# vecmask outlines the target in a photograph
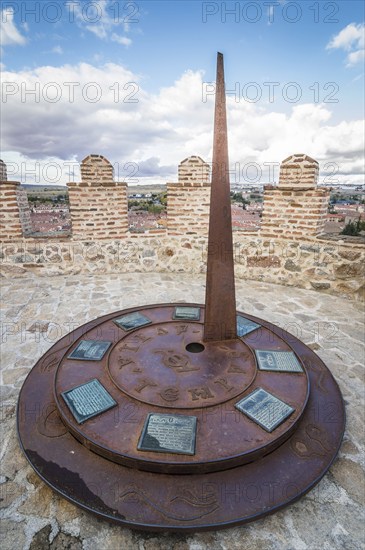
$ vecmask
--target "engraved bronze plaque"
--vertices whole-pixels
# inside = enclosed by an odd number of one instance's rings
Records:
[[[253,392],[234,405],[241,411],[267,431],[271,432],[293,413],[295,409],[270,393],[261,388],[258,388]]]
[[[150,413],[147,418],[138,445],[138,450],[194,455],[195,453],[196,429],[196,417],[172,414],[160,414]]]
[[[300,364],[294,352],[263,350],[255,350],[259,368],[261,370],[271,371],[290,372],[303,372],[303,369]]]
[[[237,335],[238,337],[242,337],[251,332],[259,328],[261,325],[258,324],[248,319],[238,315],[237,318]]]
[[[90,418],[95,416],[117,405],[116,401],[111,396],[104,387],[96,378],[86,383],[75,387],[61,394],[73,415],[79,424],[83,423]]]
[[[113,321],[119,326],[119,327],[127,331],[136,328],[150,324],[152,321],[144,315],[138,312],[134,312],[129,314],[128,314]]]
[[[200,308],[196,307],[177,306],[174,311],[173,318],[175,320],[181,319],[186,320],[199,320],[200,318]]]
[[[112,342],[89,340],[82,340],[78,345],[72,352],[68,357],[69,359],[86,360],[92,360],[97,361],[101,360],[110,346]]]

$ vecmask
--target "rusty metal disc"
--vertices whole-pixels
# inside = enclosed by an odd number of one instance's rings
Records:
[[[22,387],[18,405],[18,433],[24,453],[35,470],[50,487],[79,506],[102,517],[132,528],[153,530],[192,531],[223,528],[249,521],[272,512],[294,501],[316,484],[327,471],[338,451],[343,435],[345,419],[341,394],[330,372],[316,354],[295,337],[266,321],[237,311],[238,318],[249,325],[249,331],[238,338],[219,342],[203,341],[205,307],[198,304],[162,304],[120,311],[104,316],[78,328],[55,344],[35,365]]]

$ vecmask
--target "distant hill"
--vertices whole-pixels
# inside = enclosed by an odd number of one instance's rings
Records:
[[[166,185],[160,184],[150,184],[146,185],[142,184],[141,185],[133,186],[128,186],[128,195],[142,194],[153,193],[157,194],[166,192]]]
[[[68,192],[67,186],[59,186],[28,184],[22,184],[21,187],[24,188],[29,196],[38,196],[44,198],[52,198],[58,195],[66,195]],[[146,185],[142,184],[135,186],[128,186],[128,195],[136,194],[137,193],[141,194],[154,193],[162,193],[166,191],[166,185],[160,184],[148,184]]]
[[[57,195],[62,195],[66,196],[68,193],[67,186],[57,186],[29,184],[21,184],[21,188],[25,189],[29,197],[52,198],[59,196]]]

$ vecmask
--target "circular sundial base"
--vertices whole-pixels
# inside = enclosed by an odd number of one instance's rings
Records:
[[[221,342],[203,342],[204,306],[197,304],[162,304],[120,311],[97,319],[77,329],[57,342],[36,364],[23,385],[18,404],[18,432],[23,451],[34,469],[49,486],[77,505],[97,515],[132,528],[152,530],[194,531],[228,527],[252,520],[272,512],[296,500],[317,483],[329,468],[337,453],[343,436],[345,420],[341,393],[330,372],[316,354],[291,334],[263,320],[238,312],[239,339]]]

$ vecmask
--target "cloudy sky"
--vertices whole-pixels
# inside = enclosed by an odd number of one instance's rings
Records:
[[[1,0],[1,157],[8,165],[8,178],[28,183],[65,183],[79,178],[78,163],[90,153],[103,154],[114,164],[116,177],[134,183],[177,181],[177,164],[189,155],[198,155],[211,162],[216,51],[224,52],[228,111],[231,182],[277,182],[279,162],[293,153],[306,153],[318,160],[321,168],[320,182],[334,184],[364,184],[363,142],[364,135],[364,3],[360,1],[279,1],[203,2],[199,1],[57,0]]]

